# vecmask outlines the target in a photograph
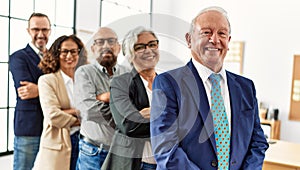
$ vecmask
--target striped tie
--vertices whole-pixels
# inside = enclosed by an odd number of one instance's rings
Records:
[[[229,169],[229,164],[230,142],[230,134],[229,125],[225,109],[224,102],[223,98],[221,94],[221,89],[220,84],[221,76],[218,74],[211,74],[209,78],[212,84],[211,95],[211,111],[213,119],[215,137],[217,150],[218,164],[218,169],[221,170],[225,170]]]

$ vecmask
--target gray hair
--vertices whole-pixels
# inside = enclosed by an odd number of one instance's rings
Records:
[[[151,34],[157,39],[157,37],[154,32],[150,29],[145,28],[141,26],[139,26],[129,31],[125,36],[122,43],[122,51],[123,55],[127,57],[129,61],[129,63],[133,63],[132,62],[135,56],[134,51],[134,46],[135,44],[138,40],[138,36],[142,33],[147,32]]]
[[[216,11],[222,14],[226,19],[228,23],[229,27],[229,34],[231,34],[231,26],[229,20],[229,18],[226,11],[222,8],[217,6],[213,6],[205,8],[198,13],[198,14],[192,21],[190,29],[190,32],[191,34],[194,29],[195,23],[197,19],[200,15],[209,11]]]

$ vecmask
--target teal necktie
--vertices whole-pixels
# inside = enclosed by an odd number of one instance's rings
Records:
[[[223,98],[221,94],[221,89],[220,85],[221,77],[219,74],[211,74],[209,78],[212,84],[211,93],[211,111],[213,119],[215,137],[217,150],[218,164],[218,169],[221,170],[225,170],[229,169],[229,164],[230,142],[230,134],[229,125],[225,109],[224,102]]]

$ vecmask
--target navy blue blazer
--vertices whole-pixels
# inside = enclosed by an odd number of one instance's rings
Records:
[[[43,115],[42,110],[40,104],[39,97],[33,98],[34,99],[22,100],[19,96],[18,98],[17,89],[21,86],[19,81],[28,81],[37,84],[39,77],[43,74],[41,70],[36,66],[40,63],[40,58],[32,48],[28,44],[25,48],[17,51],[12,54],[9,58],[9,68],[12,74],[17,98],[16,106],[14,114],[14,132],[16,136],[40,136],[42,132],[43,120]]]
[[[210,112],[210,108],[203,82],[191,60],[186,66],[158,75],[153,84],[153,92],[150,127],[152,148],[158,165],[157,169],[164,169],[168,170],[179,169],[197,170],[202,169],[208,170],[217,169],[217,158],[215,137],[213,127],[213,121]],[[259,118],[255,87],[252,81],[241,76],[226,71],[230,96],[231,110],[231,130],[230,169],[235,170],[242,169],[261,170],[263,162],[268,145],[261,127]]]

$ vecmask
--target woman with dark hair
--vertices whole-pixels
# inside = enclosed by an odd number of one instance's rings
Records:
[[[43,58],[39,64],[39,68],[46,74],[39,78],[38,83],[39,95],[44,117],[44,125],[40,145],[40,149],[37,156],[34,167],[33,169],[54,170],[65,170],[69,169],[74,170],[76,167],[76,163],[79,151],[78,146],[80,123],[78,116],[78,110],[74,107],[73,96],[74,75],[76,68],[87,63],[87,52],[81,40],[77,36],[73,35],[68,36],[64,35],[55,40],[47,53]]]

